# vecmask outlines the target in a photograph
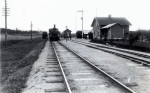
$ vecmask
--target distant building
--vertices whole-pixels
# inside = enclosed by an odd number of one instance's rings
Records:
[[[66,30],[62,32],[63,39],[64,38],[70,38],[71,40],[71,30],[69,30],[66,26]]]
[[[83,38],[88,39],[89,38],[88,33],[91,31],[89,30],[83,30]]]
[[[126,18],[120,17],[111,17],[110,15],[107,17],[96,17],[94,18],[92,23],[91,26],[92,28],[93,26],[93,38],[96,39],[101,39],[105,38],[107,39],[122,38],[127,38],[127,35],[129,31],[129,27],[131,24]]]

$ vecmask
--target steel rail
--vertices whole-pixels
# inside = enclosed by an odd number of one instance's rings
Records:
[[[89,44],[97,46],[104,48],[112,49],[118,51],[129,53],[140,57],[146,58],[150,58],[150,56],[148,55],[143,54],[139,53],[136,53],[126,50],[119,49],[113,48],[106,46],[96,45],[91,43],[78,41],[74,40],[71,41],[74,42],[82,44],[81,43]]]
[[[59,64],[63,77],[67,88],[68,93],[72,93],[71,89],[68,82],[65,74],[61,64],[57,53],[54,45],[52,41],[52,46],[54,50],[55,54],[57,58],[57,60]]]
[[[103,48],[103,49],[99,47],[90,45],[86,45],[86,46],[94,48],[99,50],[113,54],[114,54],[120,57],[128,59],[132,61],[140,63],[147,66],[150,66],[150,62],[139,58],[133,57],[123,54],[111,51],[112,50],[108,50]],[[77,43],[85,45],[86,44],[81,43],[77,41]]]
[[[73,53],[79,57],[86,62],[92,67],[96,70],[102,73],[112,80],[116,83],[120,85],[121,87],[125,89],[131,93],[137,93],[131,89],[116,79],[101,69],[96,66],[91,62],[80,55],[76,53],[76,52],[72,50],[68,47],[62,43],[60,42],[59,41],[60,44]]]

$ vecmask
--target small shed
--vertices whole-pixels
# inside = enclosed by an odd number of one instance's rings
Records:
[[[71,30],[67,29],[64,31],[63,31],[62,35],[63,33],[63,38],[65,39],[66,38],[70,38],[71,40]]]

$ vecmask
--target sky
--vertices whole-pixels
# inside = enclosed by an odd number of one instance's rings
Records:
[[[150,29],[150,0],[7,0],[8,8],[9,6],[10,10],[8,18],[8,28],[12,29],[29,30],[31,29],[30,25],[32,20],[33,26],[33,30],[37,30],[42,31],[40,30],[48,31],[48,29],[53,27],[54,23],[56,26],[61,32],[65,30],[67,26],[72,32],[76,32],[78,30],[82,30],[82,23],[81,16],[82,18],[82,13],[77,11],[81,10],[85,11],[83,13],[83,29],[86,30],[90,30],[92,29],[91,24],[93,20],[94,17],[108,17],[109,14],[113,17],[125,17],[132,24],[129,29],[133,31],[139,29],[143,29],[147,30]],[[4,0],[0,0],[0,9],[1,7],[0,16],[0,28],[4,28],[5,26],[5,19],[3,11],[2,13],[2,8],[4,8]]]

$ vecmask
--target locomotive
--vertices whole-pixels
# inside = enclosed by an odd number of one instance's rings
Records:
[[[50,29],[49,30],[49,37],[50,41],[59,41],[60,39],[60,32],[58,30],[55,26],[54,24],[54,27]]]

